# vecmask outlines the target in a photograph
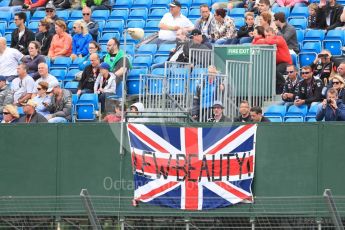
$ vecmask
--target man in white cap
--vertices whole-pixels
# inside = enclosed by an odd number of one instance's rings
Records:
[[[164,43],[175,43],[176,39],[176,31],[180,29],[184,29],[188,31],[189,32],[193,30],[194,26],[192,22],[185,16],[181,14],[181,4],[180,2],[175,0],[169,4],[170,10],[170,12],[166,13],[161,20],[159,26],[160,30],[158,35],[158,39],[157,44]]]
[[[47,121],[47,120],[44,116],[39,113],[36,112],[35,108],[36,108],[38,104],[34,101],[31,99],[23,106],[23,110],[25,114],[25,116],[20,117],[18,121],[18,123],[46,123]]]
[[[212,107],[213,117],[208,120],[208,122],[230,122],[231,120],[223,114],[223,109],[224,109],[223,105],[221,101],[215,101]]]

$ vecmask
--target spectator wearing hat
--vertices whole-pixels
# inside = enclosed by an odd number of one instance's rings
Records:
[[[250,116],[252,121],[255,122],[270,122],[270,120],[262,115],[262,110],[259,106],[255,106],[250,109]]]
[[[223,114],[224,107],[221,101],[215,101],[212,106],[212,110],[213,116],[212,118],[208,119],[208,122],[231,122],[231,120]]]
[[[204,34],[203,36],[201,31],[197,29],[193,29],[191,32],[190,37],[191,41],[190,39],[187,44],[183,47],[183,52],[185,59],[186,62],[189,62],[189,53],[190,49],[212,49],[212,45]],[[192,63],[197,63],[200,58],[196,57],[192,57],[196,60],[192,60]],[[212,63],[208,63],[209,65]]]
[[[115,37],[108,40],[107,45],[107,54],[103,57],[102,62],[105,62],[109,64],[110,68],[110,72],[114,73],[116,77],[116,81],[117,85],[121,80],[122,82],[123,74],[127,74],[128,70],[132,68],[131,64],[128,58],[124,56],[124,54],[123,50],[120,50],[120,43]],[[126,66],[124,68],[123,63],[123,58],[126,58],[125,62]]]
[[[94,41],[97,41],[98,34],[99,30],[99,26],[98,22],[95,21],[91,19],[91,15],[92,11],[91,10],[89,7],[86,6],[82,8],[82,11],[83,19],[82,19],[86,24],[88,28],[89,32],[92,36]]]
[[[56,34],[53,36],[48,54],[48,58],[55,59],[56,57],[63,56],[68,57],[71,55],[72,51],[72,40],[71,36],[67,33],[65,32],[66,30],[66,26],[65,22],[61,20],[57,20],[55,23],[55,28]]]
[[[17,106],[9,104],[3,107],[2,116],[1,120],[2,119],[1,123],[14,123],[18,122],[18,118],[20,117],[17,108]]]
[[[40,54],[40,43],[37,41],[31,41],[29,44],[28,51],[29,49],[29,55],[24,56],[22,60],[23,63],[27,63],[26,64],[28,68],[28,74],[35,80],[36,80],[40,77],[38,71],[38,67],[39,63],[45,63],[46,61],[44,56]]]
[[[215,20],[214,16],[211,12],[209,7],[207,4],[204,4],[200,5],[200,13],[201,17],[195,21],[195,29],[197,29],[201,31],[203,35],[207,37],[209,39],[211,39],[211,33],[212,35],[215,28]]]
[[[4,106],[8,104],[12,104],[13,102],[13,94],[10,88],[6,83],[6,78],[4,76],[0,76],[0,114],[2,111]]]
[[[53,2],[48,2],[46,6],[45,7],[46,17],[43,19],[46,19],[48,23],[49,21],[50,27],[49,32],[53,34],[55,34],[55,22],[58,20],[64,20],[60,18],[56,15],[56,7],[51,3]]]
[[[166,13],[161,20],[159,24],[160,31],[159,31],[157,44],[164,43],[175,43],[176,39],[176,31],[180,29],[184,29],[188,31],[189,32],[193,30],[194,26],[192,22],[185,16],[181,13],[181,3],[178,1],[174,1],[169,4],[170,10],[170,12]]]
[[[52,94],[51,103],[49,104],[44,104],[47,108],[50,113],[49,115],[45,115],[49,123],[65,123],[69,121],[71,121],[71,106],[72,108],[71,98],[72,96],[70,91],[65,89],[60,88],[60,86],[58,82],[52,82],[48,87],[52,89]]]
[[[35,84],[34,80],[28,75],[27,71],[27,67],[25,63],[21,63],[17,68],[18,77],[14,79],[11,85],[14,99],[14,104],[21,105],[25,104],[32,96],[34,92]]]
[[[85,69],[83,70],[81,78],[78,85],[77,95],[80,95],[86,93],[93,93],[94,91],[94,86],[97,78],[100,73],[99,64],[100,66],[100,61],[99,57],[97,53],[94,53],[90,55],[90,60],[91,64],[85,67]]]
[[[47,82],[41,81],[37,86],[37,94],[33,99],[33,101],[37,103],[36,110],[39,113],[44,116],[48,115],[49,113],[45,104],[50,104],[51,100],[51,98],[48,94],[48,90],[50,94],[52,89],[49,89],[49,85]]]
[[[331,58],[332,56],[330,51],[325,49],[318,54],[312,64],[310,65],[313,70],[313,76],[316,77],[317,77],[322,80],[325,85],[327,85],[329,81],[329,79],[334,72],[334,64],[331,60]]]
[[[54,34],[50,30],[50,26],[51,26],[47,19],[41,19],[38,25],[38,31],[39,31],[35,36],[35,40],[39,42],[41,46],[41,54],[46,56],[48,53],[52,39]],[[54,32],[55,30],[55,25],[54,27]]]
[[[103,120],[103,122],[111,123],[120,122],[122,117],[122,105],[120,104],[116,104],[115,107],[115,113],[106,115]],[[124,105],[124,109],[123,113],[125,114],[126,109],[127,111],[126,105]]]
[[[18,123],[46,123],[47,121],[47,120],[44,116],[39,113],[36,112],[37,103],[34,100],[30,99],[24,104],[23,109],[25,116],[20,117],[18,121]]]
[[[8,82],[12,82],[11,81],[18,76],[17,75],[16,69],[18,65],[21,61],[24,55],[18,51],[19,50],[13,48],[7,47],[6,42],[6,38],[4,37],[0,37],[0,75],[4,76]]]
[[[11,48],[14,48],[18,50],[25,55],[29,54],[28,53],[28,46],[31,41],[35,40],[35,36],[33,32],[26,27],[25,24],[27,17],[27,16],[25,12],[19,12],[15,14],[14,21],[17,27],[18,28],[14,30],[11,35]]]
[[[98,97],[101,104],[101,112],[104,113],[105,111],[105,100],[107,96],[110,96],[115,94],[116,88],[116,76],[112,73],[110,71],[110,65],[104,62],[99,65],[100,73],[98,76],[94,85],[94,93],[99,95]]]

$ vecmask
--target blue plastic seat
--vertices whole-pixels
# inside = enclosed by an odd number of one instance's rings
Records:
[[[68,90],[70,90],[74,95],[77,91],[79,82],[73,81],[68,81],[67,83],[66,81],[64,88]]]
[[[7,11],[1,11],[0,17],[0,21],[3,21],[7,23],[11,22],[12,16],[11,12]]]
[[[73,60],[69,67],[69,70],[74,69],[79,69],[79,67],[80,63],[85,59],[82,57],[77,57],[77,58]]]
[[[169,12],[169,10],[165,7],[161,7],[163,8],[155,8],[151,9],[151,10],[148,16],[149,19],[159,19],[159,20],[163,17],[165,13]]]
[[[91,17],[93,18],[91,19],[98,20],[106,20],[104,21],[108,20],[110,14],[109,10],[95,10],[94,12],[93,10]]]
[[[1,36],[5,35],[6,27],[7,27],[7,23],[5,22],[0,22],[0,32]]]
[[[185,94],[185,79],[170,79],[169,82],[169,94],[172,95],[180,95]]]
[[[159,29],[160,20],[158,19],[148,19],[146,22],[145,31],[158,31]]]
[[[291,12],[290,17],[301,17],[308,18],[309,16],[309,11],[308,7],[304,6],[306,7],[293,7],[292,11]]]
[[[57,16],[65,21],[67,21],[69,18],[70,11],[66,10],[58,10],[57,12],[56,10],[56,14]]]
[[[72,10],[68,19],[68,21],[73,21],[81,19],[83,17],[82,12],[81,10],[73,10],[73,12]]]
[[[145,26],[145,20],[141,19],[128,19],[127,22],[127,28],[144,28]]]
[[[145,44],[143,45],[138,48],[136,53],[139,54],[147,54],[154,55],[156,53],[157,49],[157,45],[155,44]]]
[[[163,76],[162,78],[154,77],[156,78],[151,78],[147,79],[148,89],[148,93],[154,95],[161,95],[163,91]]]
[[[310,122],[310,120],[316,121],[316,116],[318,108],[320,104],[319,102],[318,104],[314,104],[314,105],[310,107],[305,117],[305,120],[308,122]]]
[[[303,30],[296,30],[297,41],[298,41],[300,51],[302,48],[303,41],[304,39],[304,35],[305,31]]]
[[[0,2],[0,7],[4,7],[9,6],[11,1],[9,0],[3,0],[1,1]]]
[[[52,68],[57,69],[63,69],[67,71],[67,70],[71,64],[72,63],[72,59],[69,57],[56,57],[54,61],[51,66]]]
[[[75,105],[76,119],[76,120],[87,121],[92,121],[96,119],[96,115],[95,113],[98,109],[98,94],[82,94],[78,100]]]
[[[102,37],[100,38],[99,39],[99,43],[102,44],[107,44],[107,43],[110,39],[115,37],[116,38],[119,40],[120,38],[120,33],[116,31],[117,32],[109,32],[103,33]]]
[[[135,46],[132,44],[127,44],[126,47],[126,53],[133,56],[135,52]],[[122,50],[124,49],[123,44],[121,44],[120,47]]]
[[[114,6],[113,4],[113,9],[116,8],[131,8],[133,1],[134,0],[116,0]]]
[[[158,49],[157,52],[157,54],[166,54],[168,55],[171,51],[171,50],[175,48],[177,46],[174,44],[161,44]]]
[[[129,13],[128,19],[141,19],[146,20],[148,16],[148,9],[146,8],[133,8]]]
[[[42,19],[46,16],[46,12],[41,10],[39,11],[40,10],[36,10],[33,14],[31,18],[31,21],[38,21]]]
[[[192,4],[192,0],[180,0],[180,2],[182,6],[183,7],[190,8],[190,7]],[[184,14],[182,14],[186,16],[188,15]]]
[[[342,47],[344,46],[345,42],[345,35],[343,30],[329,30],[323,42],[323,47],[331,52],[333,56],[341,56],[342,54]]]
[[[152,3],[152,7],[166,7],[172,2],[169,0],[153,0]]]
[[[165,72],[165,68],[156,68],[152,70],[151,74],[154,75],[159,75],[164,76]]]
[[[169,57],[168,55],[155,55],[154,58],[153,63],[155,64],[162,63],[166,62]]]
[[[52,69],[50,72],[50,74],[56,77],[58,81],[63,81],[65,80],[66,72],[68,71],[61,69]]]
[[[195,6],[193,7],[197,6],[198,7],[203,4],[206,4],[210,6],[211,4],[211,0],[193,0],[192,2],[192,6]]]
[[[135,56],[133,61],[132,64],[133,66],[146,67],[150,67],[152,63],[152,56],[150,55],[137,55],[139,56]]]
[[[111,33],[118,31],[120,33],[122,33],[125,23],[125,21],[121,19],[116,19],[118,20],[108,20],[104,26],[103,29],[102,34],[110,32],[113,32]]]
[[[28,29],[29,29],[35,33],[38,32],[38,28],[39,22],[37,21],[31,21],[28,25]]]
[[[307,42],[322,42],[324,40],[325,36],[325,31],[323,30],[308,30],[304,35],[304,37],[303,44]]]
[[[152,0],[133,0],[132,8],[133,7],[143,7],[148,9],[150,8],[152,4]]]
[[[236,27],[236,29],[238,29],[243,26],[245,25],[245,21],[243,17],[234,17],[236,18],[232,18],[234,19],[234,23]]]
[[[291,18],[288,23],[293,26],[297,29],[305,30],[307,27],[307,19],[303,18]]]
[[[66,73],[65,77],[65,81],[73,81],[75,79],[75,75],[81,71],[78,69],[71,69]]]
[[[299,106],[291,105],[286,113],[284,118],[285,122],[288,118],[300,118],[302,121],[303,122],[306,115],[308,111],[308,107],[307,105],[303,105]]]
[[[290,117],[286,118],[285,122],[303,122],[303,118],[299,117]]]
[[[288,7],[273,7],[272,10],[273,13],[283,12],[285,15],[285,17],[287,20],[290,15],[290,8]]]
[[[200,18],[200,9],[198,8],[193,8],[189,10],[189,13],[188,18],[191,19],[195,19]]]
[[[198,77],[203,74],[207,74],[208,70],[207,68],[194,68],[192,72],[192,76],[194,77]]]
[[[17,27],[14,22],[10,23],[9,23],[5,31],[5,34],[11,34],[16,28],[17,30]]]
[[[315,59],[320,52],[321,50],[321,46],[319,42],[306,42],[303,46],[301,51],[298,56],[300,62],[300,66],[310,65]]]
[[[243,8],[234,8],[229,11],[229,16],[232,17],[244,17],[245,11],[245,9]]]
[[[142,68],[135,68],[131,70],[130,71],[128,74],[127,78],[129,79],[140,78],[140,75],[147,74],[148,72],[148,68],[144,68],[146,67]]]
[[[282,122],[284,117],[286,113],[286,106],[282,105],[273,105],[269,107],[268,107],[266,112],[264,114],[265,117],[270,118],[276,118],[280,119],[280,122]]]
[[[109,18],[109,20],[114,19],[119,19],[126,20],[128,19],[129,9],[115,9],[117,10],[113,10],[110,15]]]

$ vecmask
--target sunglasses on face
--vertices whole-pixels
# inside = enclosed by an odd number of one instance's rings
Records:
[[[335,83],[333,80],[332,84],[334,85],[335,84],[340,84],[340,82],[336,81]]]
[[[7,115],[11,113],[8,112],[3,112],[3,115]]]
[[[304,74],[309,74],[311,72],[301,72],[302,76]]]
[[[42,90],[42,88],[37,88],[37,90]]]
[[[90,15],[90,13],[84,13],[81,15],[86,16]]]
[[[78,28],[74,26],[73,29],[74,29]]]
[[[294,71],[288,71],[285,73],[290,74],[294,73]]]
[[[55,11],[53,10],[46,10],[46,12],[50,12],[50,13]]]

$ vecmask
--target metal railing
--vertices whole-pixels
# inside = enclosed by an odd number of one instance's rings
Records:
[[[190,49],[189,52],[189,63],[191,63],[193,67],[208,68],[212,63],[213,65],[213,50],[201,49]]]

